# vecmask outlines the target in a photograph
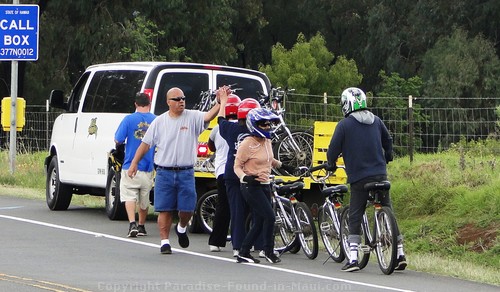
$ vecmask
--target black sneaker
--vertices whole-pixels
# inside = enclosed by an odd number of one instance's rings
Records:
[[[170,244],[165,244],[161,246],[160,250],[161,254],[172,254],[172,252]]]
[[[128,237],[136,237],[138,233],[138,231],[136,223],[134,222],[135,223],[130,223],[128,235]]]
[[[281,259],[277,256],[276,255],[274,252],[268,252],[270,253],[266,253],[265,256],[266,260],[271,263],[277,263],[281,262]]]
[[[145,226],[143,225],[138,225],[137,229],[138,231],[137,236],[147,236],[147,231],[146,233]]]
[[[179,245],[183,248],[187,248],[189,245],[189,239],[187,235],[187,232],[182,233],[178,232],[177,226],[178,224],[175,227],[176,235],[177,233]]]
[[[341,270],[347,272],[351,272],[360,270],[358,263],[358,261],[354,261],[352,262],[348,262],[343,266]]]
[[[395,268],[395,270],[401,270],[399,271],[406,270],[404,269],[408,266],[407,265],[406,259],[404,255],[401,256],[399,256],[397,260],[397,264]]]
[[[260,263],[260,260],[256,259],[252,256],[251,257],[250,253],[242,254],[241,253],[236,256],[238,264],[239,263]]]

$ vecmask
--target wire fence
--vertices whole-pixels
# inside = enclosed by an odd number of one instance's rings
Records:
[[[407,155],[415,152],[422,153],[430,153],[448,149],[452,144],[462,141],[484,141],[488,139],[500,140],[500,98],[420,98],[398,97],[374,97],[369,99],[369,106],[371,111],[382,119],[393,136],[394,148],[397,155]],[[294,94],[286,97],[285,104],[285,120],[290,129],[311,129],[315,121],[339,121],[342,117],[339,104],[339,97]],[[37,105],[26,105],[26,123],[22,131],[17,132],[17,149],[22,152],[46,151],[49,147],[52,127],[54,121],[61,112],[52,110],[47,111],[45,106]],[[0,150],[8,150],[10,136],[9,132],[0,131]],[[500,149],[496,149],[496,153],[500,153]],[[360,137],[361,143],[364,137]]]

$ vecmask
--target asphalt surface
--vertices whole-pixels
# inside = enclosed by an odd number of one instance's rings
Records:
[[[132,239],[126,237],[128,223],[124,221],[111,221],[107,219],[104,209],[100,209],[72,206],[66,211],[50,211],[43,201],[24,199],[0,195],[1,254],[0,269],[0,291],[195,291],[493,291],[498,292],[500,287],[411,271],[411,255],[407,255],[410,265],[406,271],[396,272],[389,276],[383,275],[375,263],[371,263],[362,271],[351,273],[340,272],[342,264],[327,260],[327,254],[323,252],[314,260],[310,260],[302,253],[281,255],[282,263],[272,264],[264,261],[260,264],[237,264],[232,255],[230,244],[221,252],[209,252],[207,234],[189,234],[191,243],[187,249],[180,248],[174,231],[170,232],[173,255],[162,255],[159,251],[159,236],[155,221],[148,221],[146,225],[148,236]]]

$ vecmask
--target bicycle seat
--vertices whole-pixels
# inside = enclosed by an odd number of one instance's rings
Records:
[[[277,178],[277,180],[276,178],[274,182],[276,185],[280,185],[284,183],[284,180],[280,178]]]
[[[380,190],[389,190],[391,185],[389,181],[381,181],[379,182],[371,182],[364,185],[364,189],[367,191]]]
[[[302,182],[295,182],[291,184],[289,184],[276,186],[276,190],[278,194],[278,195],[283,196],[291,194],[296,192],[304,188],[305,184]]]
[[[333,195],[331,194],[347,193],[348,189],[347,185],[340,184],[340,185],[331,186],[324,189],[320,192],[326,197],[327,196]]]

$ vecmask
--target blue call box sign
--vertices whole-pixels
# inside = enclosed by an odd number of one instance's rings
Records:
[[[23,61],[36,61],[38,57],[39,27],[39,5],[0,5],[0,60]]]

